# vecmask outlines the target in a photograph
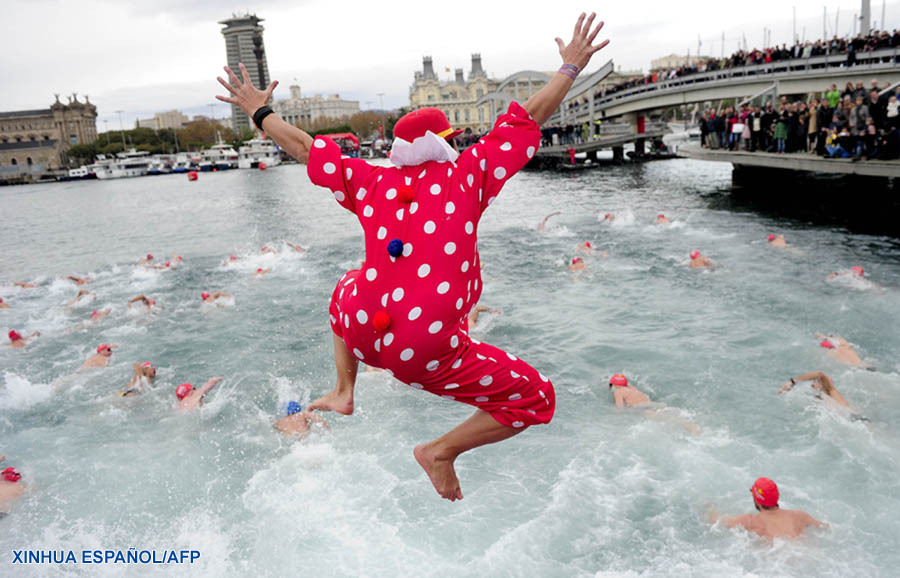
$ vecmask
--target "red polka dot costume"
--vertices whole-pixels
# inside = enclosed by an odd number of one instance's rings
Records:
[[[330,308],[331,326],[355,357],[369,365],[385,369],[409,386],[477,407],[491,414],[501,424],[518,428],[551,421],[555,408],[555,395],[551,381],[514,355],[468,337],[466,316],[479,299],[482,289],[476,231],[483,211],[492,203],[506,181],[527,163],[539,146],[540,129],[525,109],[513,102],[489,134],[453,161],[427,161],[413,166],[375,167],[359,159],[342,157],[339,147],[328,138],[316,137],[309,155],[308,172],[311,182],[330,189],[341,206],[357,215],[365,236],[365,261],[361,269],[344,273],[333,293]]]

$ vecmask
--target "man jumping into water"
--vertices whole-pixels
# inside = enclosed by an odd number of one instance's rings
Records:
[[[243,64],[240,79],[226,66],[230,82],[218,79],[232,96],[216,98],[236,105],[288,153],[307,165],[311,181],[330,190],[337,201],[358,217],[365,236],[366,259],[363,268],[345,273],[334,290],[330,310],[337,374],[335,390],[310,404],[310,408],[352,414],[354,406],[354,389],[359,361],[391,370],[395,378],[415,388],[476,407],[474,415],[444,436],[415,448],[414,456],[440,495],[452,501],[463,497],[453,463],[460,454],[483,445],[503,441],[534,425],[550,422],[555,408],[555,394],[551,381],[514,355],[487,344],[468,339],[465,316],[482,294],[476,228],[481,217],[505,183],[533,157],[542,139],[539,126],[557,110],[579,72],[608,41],[592,45],[603,23],[591,29],[595,16],[580,15],[569,45],[556,38],[563,65],[552,79],[522,105],[512,102],[506,114],[500,115],[493,130],[460,155],[449,143],[456,134],[443,112],[430,107],[408,113],[395,124],[391,161],[395,167],[372,166],[359,159],[343,158],[339,147],[328,138],[314,138],[278,117],[267,104],[277,83],[273,82],[264,91],[255,89]]]
[[[740,526],[763,537],[770,538],[797,538],[808,526],[821,527],[827,527],[828,524],[817,520],[807,513],[800,510],[781,510],[778,504],[780,496],[778,488],[775,482],[765,477],[761,477],[755,481],[750,490],[754,501],[754,506],[759,513],[755,514],[746,514],[734,517],[721,517],[715,512],[711,512],[708,519],[710,523],[714,524],[719,521],[729,528]]]

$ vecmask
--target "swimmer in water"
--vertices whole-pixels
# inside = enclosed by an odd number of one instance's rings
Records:
[[[82,370],[95,367],[107,367],[109,363],[112,354],[112,350],[118,347],[118,344],[109,345],[107,344],[101,344],[96,348],[96,353],[89,358],[80,368]]]
[[[289,242],[285,242],[287,246],[288,246],[298,253],[303,253],[305,250],[302,246],[296,245]]]
[[[488,312],[497,315],[502,315],[502,311],[499,309],[493,309],[482,305],[478,305],[469,312],[467,319],[467,324],[468,330],[471,330],[476,324],[479,317],[481,313]]]
[[[755,481],[750,490],[753,498],[757,514],[746,514],[734,517],[721,517],[715,512],[710,513],[708,519],[710,523],[714,524],[720,521],[728,528],[740,526],[765,538],[795,538],[801,535],[806,528],[810,526],[827,528],[828,524],[817,520],[807,513],[800,510],[782,510],[778,505],[780,495],[775,481],[762,477]]]
[[[83,297],[87,296],[91,296],[91,300],[97,299],[95,294],[83,289],[80,289],[77,294],[67,305],[68,309],[72,307],[79,303]]]
[[[583,258],[579,256],[574,256],[568,266],[570,271],[575,272],[581,271],[587,268]]]
[[[182,383],[176,389],[176,396],[178,400],[177,410],[192,410],[198,408],[203,402],[204,396],[216,385],[221,381],[222,377],[213,377],[207,381],[204,385],[196,389],[189,383]]]
[[[7,507],[12,501],[24,494],[26,489],[25,485],[20,482],[22,476],[15,467],[5,467],[0,473],[0,518],[5,516]],[[0,462],[4,462],[5,456],[0,456]]]
[[[128,303],[129,309],[135,302],[142,302],[146,306],[147,310],[150,310],[152,306],[156,304],[156,300],[148,298],[142,294],[138,296],[129,300]]]
[[[592,245],[590,241],[585,241],[584,243],[577,245],[576,251],[580,253],[584,253],[589,254],[593,253],[593,249]]]
[[[649,397],[632,385],[624,374],[618,373],[610,377],[609,388],[613,395],[614,402],[617,408],[647,406],[651,404]],[[647,415],[650,417],[670,421],[685,428],[695,436],[701,432],[698,426],[669,413],[661,412],[662,406],[648,408]]]
[[[603,220],[609,222],[610,224],[614,222],[616,216],[612,213],[606,213]]]
[[[139,264],[143,265],[147,265],[151,264],[154,258],[153,254],[148,253],[145,257],[139,260]]]
[[[844,271],[834,272],[828,275],[826,279],[833,279],[837,277],[848,276],[861,279],[864,278],[864,268],[860,266],[853,266],[850,271]]]
[[[659,213],[656,220],[655,224],[659,225],[662,224],[670,224],[671,222],[663,213]]]
[[[310,428],[313,424],[320,424],[324,429],[329,429],[327,422],[319,415],[309,410],[303,410],[299,403],[295,401],[290,401],[287,407],[286,416],[279,419],[273,424],[274,428],[284,435],[300,438],[304,437],[309,432]]]
[[[27,337],[23,336],[15,330],[9,330],[8,336],[10,341],[9,346],[15,348],[23,348],[28,345],[27,340],[40,336],[40,332],[36,331],[31,335]]]
[[[236,255],[230,255],[228,259],[225,263],[226,265],[234,263],[238,261],[239,261],[239,257]]]
[[[769,246],[784,247],[789,246],[786,242],[783,234],[769,234],[767,240]]]
[[[133,374],[131,379],[123,392],[118,393],[122,397],[137,394],[142,392],[145,387],[149,388],[153,380],[156,376],[157,371],[151,362],[148,361],[141,364],[133,363]]]
[[[259,276],[266,275],[272,272],[273,269],[270,267],[265,269],[261,268],[258,268],[255,273],[256,276]]]
[[[851,419],[868,421],[867,419],[859,415],[849,404],[836,388],[832,379],[821,371],[813,371],[791,379],[782,386],[778,391],[779,394],[790,391],[798,382],[811,381],[811,387],[817,391],[816,397],[824,401],[832,402],[840,406],[847,408],[851,413]]]
[[[89,321],[94,322],[98,321],[102,319],[111,313],[111,308],[108,308],[104,310],[93,310]]]
[[[266,245],[265,245],[261,247],[261,253],[264,254],[275,254],[276,250],[271,248]]]
[[[202,292],[201,297],[204,303],[211,304],[215,304],[216,299],[225,298],[230,298],[233,296],[226,292],[218,291],[211,294],[207,292]]]
[[[34,288],[38,285],[32,282],[14,282],[13,285],[18,287],[25,288]]]
[[[547,222],[551,217],[562,214],[560,213],[562,212],[558,211],[547,215],[537,227],[538,230],[544,230]]]
[[[820,341],[820,347],[827,349],[829,356],[838,361],[858,367],[866,368],[868,365],[860,357],[850,344],[845,340],[839,337],[832,335],[817,334],[816,336]]]
[[[695,250],[690,253],[690,267],[695,268],[714,267],[714,262],[708,258],[703,256],[699,251]]]
[[[72,281],[78,286],[81,286],[89,283],[93,280],[89,277],[85,277],[69,276],[66,278]]]
[[[0,297],[0,309],[8,309],[12,307],[7,303],[4,301],[2,297]]]

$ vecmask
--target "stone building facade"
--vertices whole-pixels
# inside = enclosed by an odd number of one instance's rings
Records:
[[[218,22],[226,27],[220,30],[225,39],[226,49],[226,59],[229,66],[240,78],[239,63],[243,63],[247,69],[253,83],[257,88],[264,89],[271,80],[267,66],[267,61],[263,39],[264,27],[259,24],[264,19],[249,14],[244,16],[235,15],[231,18]],[[233,129],[239,132],[247,128],[252,128],[250,118],[245,114],[236,105],[232,105]]]
[[[156,113],[153,118],[147,119],[140,119],[136,122],[139,128],[150,128],[155,130],[170,129],[182,129],[189,120],[188,117],[178,110],[173,110],[161,113]]]
[[[491,112],[488,104],[476,105],[479,99],[495,90],[500,82],[487,76],[482,67],[480,54],[472,54],[471,67],[468,78],[464,78],[463,69],[456,68],[453,80],[440,80],[434,71],[432,58],[428,56],[423,57],[423,70],[415,72],[414,81],[410,89],[410,104],[412,108],[433,107],[443,110],[454,129],[470,129],[478,134],[491,128]]]
[[[325,97],[321,95],[316,95],[309,97],[302,97],[300,86],[292,85],[290,89],[290,98],[277,101],[273,104],[273,110],[287,122],[300,127],[306,127],[320,119],[341,119],[348,118],[360,112],[359,101],[342,100],[338,94],[329,95]]]
[[[72,94],[66,104],[60,102],[58,94],[55,102],[47,109],[0,112],[0,174],[28,172],[38,173],[48,170],[55,170],[67,166],[66,152],[72,145],[93,143],[97,139],[96,122],[97,114],[95,105],[85,96],[84,102],[78,101],[77,94]]]

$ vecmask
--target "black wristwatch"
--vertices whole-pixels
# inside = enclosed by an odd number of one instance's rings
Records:
[[[264,119],[269,115],[274,113],[273,109],[269,105],[264,105],[258,109],[254,112],[253,117],[253,121],[257,128],[261,131],[263,130],[262,125]]]
[[[795,379],[794,378],[790,378],[790,381],[792,385],[796,385]]]

